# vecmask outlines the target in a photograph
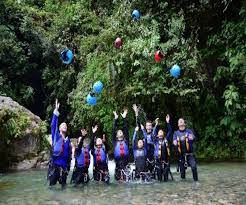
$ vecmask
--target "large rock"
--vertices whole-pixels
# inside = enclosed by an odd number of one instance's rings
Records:
[[[47,164],[48,158],[48,149],[42,152],[42,149],[44,149],[44,134],[43,124],[42,120],[27,109],[17,103],[8,97],[0,96],[0,123],[4,125],[0,130],[3,134],[0,144],[0,172],[9,168],[13,170],[24,170],[36,167],[38,163],[39,164]]]

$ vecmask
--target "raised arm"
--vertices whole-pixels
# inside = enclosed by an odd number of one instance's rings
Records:
[[[128,111],[126,108],[122,114],[121,114],[123,118],[123,125],[124,123],[123,127],[123,131],[125,139],[128,144],[129,147],[129,136],[128,123],[126,118]]]
[[[51,129],[52,141],[52,145],[54,145],[54,144],[58,139],[59,136],[58,133],[59,135],[58,130],[58,120],[59,114],[60,114],[58,110],[59,110],[60,103],[59,105],[57,98],[56,100],[55,111],[54,109],[51,125]]]
[[[144,139],[144,148],[146,154],[147,152],[147,142],[148,144],[147,139],[147,133],[143,125],[141,123],[141,128],[143,133]]]
[[[133,135],[132,143],[133,153],[134,153],[137,148],[136,137],[137,139],[137,133],[139,129],[139,127],[136,127]]]
[[[168,113],[166,116],[166,121],[168,130],[167,133],[166,138],[168,142],[171,138],[172,132],[172,128],[169,122],[170,122],[170,117]]]
[[[157,127],[159,123],[159,118],[156,118],[155,121],[155,125],[152,131],[152,136],[155,138],[156,138],[157,134]],[[155,140],[155,139],[154,139],[154,140]]]
[[[118,122],[118,115],[115,110],[114,112],[113,110],[114,117],[113,126],[112,133],[112,137],[113,145],[115,143],[116,139],[117,130]]]

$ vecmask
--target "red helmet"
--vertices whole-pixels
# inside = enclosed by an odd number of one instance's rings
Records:
[[[114,46],[117,48],[121,48],[122,44],[123,46],[122,39],[118,37],[117,37],[114,43]]]
[[[162,60],[164,56],[160,50],[159,50],[155,52],[154,58],[156,62],[160,62]]]

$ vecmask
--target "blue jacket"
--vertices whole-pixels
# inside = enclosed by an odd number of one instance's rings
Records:
[[[135,160],[139,157],[144,157],[142,156],[146,157],[147,153],[147,138],[145,134],[144,137],[144,147],[141,149],[140,150],[137,146],[136,137],[137,139],[137,132],[135,131],[133,135],[133,139],[132,141],[134,158]]]
[[[114,150],[114,156],[115,160],[118,160],[122,158],[126,160],[128,160],[129,154],[129,136],[127,120],[124,117],[123,124],[124,122],[123,132],[124,136],[124,140],[120,141],[116,139],[117,132],[116,130],[118,123],[118,119],[116,120],[114,120],[112,135]],[[123,148],[121,151],[121,147]]]
[[[169,139],[170,140],[172,133],[172,128],[170,124],[171,123],[167,123],[168,132],[167,133],[165,138],[161,139],[157,137],[156,136],[155,143],[155,151],[154,155],[157,160],[162,160],[167,162],[169,160],[168,151],[170,155],[170,147],[168,143]],[[159,146],[161,146],[161,158],[159,158]]]
[[[83,146],[84,147],[78,146],[75,150],[75,156],[76,162],[76,166],[80,168],[82,167],[86,167],[88,168],[90,164],[90,145],[89,145],[85,147]]]
[[[70,139],[67,136],[64,140],[63,138],[60,134],[58,128],[58,119],[59,113],[58,111],[54,111],[53,114],[51,125],[52,144],[52,152],[53,150],[52,157],[52,162],[54,165],[62,167],[64,169],[68,169],[69,171],[70,167],[71,157],[72,151]]]
[[[100,165],[106,165],[107,167],[108,161],[108,157],[107,155],[108,151],[109,147],[108,149],[108,145],[105,141],[101,148],[98,148],[95,146],[96,136],[94,132],[92,135],[91,145],[90,143],[91,152],[93,156],[94,162],[94,167]]]
[[[145,139],[146,139],[147,151],[147,158],[151,160],[154,158],[154,152],[155,140],[157,133],[156,134],[157,126],[155,126],[152,131],[152,133],[148,133],[147,134],[146,129],[142,129],[143,134]]]
[[[186,128],[185,130],[181,131],[182,130],[175,131],[173,137],[173,141],[176,140],[177,140],[178,144],[179,145],[175,146],[177,150],[179,153],[179,154],[190,153],[194,152],[193,151],[193,143],[195,139],[195,137],[192,131],[191,130]],[[193,140],[190,140],[188,137],[189,133],[190,134],[193,136]],[[182,138],[184,135],[184,140],[181,140],[181,136]],[[187,141],[188,143],[188,148],[187,145]],[[181,153],[178,150],[180,149]],[[180,145],[179,143],[180,141]]]

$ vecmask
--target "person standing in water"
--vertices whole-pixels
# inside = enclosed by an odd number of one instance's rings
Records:
[[[98,131],[98,127],[97,125],[94,127],[92,127],[92,133],[91,148],[91,152],[93,156],[94,160],[93,169],[93,176],[95,181],[102,181],[108,183],[110,179],[108,169],[108,150],[109,150],[104,134],[102,138],[96,136],[97,129]]]
[[[71,157],[72,153],[72,148],[70,140],[66,135],[67,131],[67,125],[65,122],[61,123],[58,131],[58,126],[59,108],[60,104],[56,98],[55,108],[52,119],[51,125],[52,147],[52,154],[49,166],[48,173],[48,178],[51,186],[55,185],[58,181],[62,186],[63,188],[65,187],[68,173],[70,170]]]
[[[191,130],[186,128],[186,126],[185,122],[183,118],[179,118],[178,123],[179,130],[174,132],[173,139],[173,144],[175,147],[176,151],[178,155],[179,165],[181,177],[183,179],[185,179],[185,171],[189,165],[191,167],[194,181],[198,181],[198,175],[196,161],[195,156],[193,152],[193,143],[195,139],[195,137],[192,131]]]
[[[148,171],[154,175],[155,160],[154,153],[155,149],[155,145],[154,140],[157,134],[157,127],[159,122],[159,118],[158,117],[155,121],[155,124],[154,129],[152,123],[150,120],[148,120],[145,122],[145,129],[142,129],[143,134],[146,139],[147,147],[147,159],[146,164],[147,162],[147,167]],[[139,110],[135,103],[133,106],[133,110],[134,110],[137,121],[138,126],[140,126],[139,117],[138,119],[139,111]]]
[[[147,166],[146,162],[147,156],[147,142],[146,135],[144,135],[144,139],[139,139],[137,142],[137,134],[139,130],[139,127],[137,126],[133,135],[132,145],[133,147],[133,151],[135,163],[135,176],[133,177],[138,178],[143,177],[144,181],[146,176],[147,175],[143,174],[147,172]],[[141,127],[142,131],[144,128],[144,127],[142,124]]]
[[[124,172],[128,164],[129,160],[129,138],[128,125],[126,117],[128,112],[126,108],[123,113],[121,115],[123,119],[123,130],[120,129],[116,131],[116,130],[118,126],[118,117],[119,117],[115,110],[113,113],[114,115],[114,122],[113,127],[112,136],[114,151],[114,157],[116,165],[115,172],[115,178],[117,181],[120,180],[125,180]]]
[[[81,131],[82,136],[78,138],[77,142],[77,146],[75,149],[75,165],[73,173],[71,180],[71,182],[75,184],[75,186],[76,186],[81,183],[88,183],[89,179],[89,175],[88,171],[90,163],[90,140],[87,136],[87,130],[83,128]]]
[[[169,173],[171,174],[170,169],[169,158],[170,160],[170,149],[169,142],[168,142],[171,138],[172,133],[172,129],[170,123],[169,124],[170,118],[169,114],[166,115],[166,120],[168,131],[166,135],[163,129],[159,129],[158,132],[157,136],[155,140],[155,152],[156,167],[157,177],[159,181],[162,181],[163,177],[161,176],[164,176],[164,181],[167,181]]]

